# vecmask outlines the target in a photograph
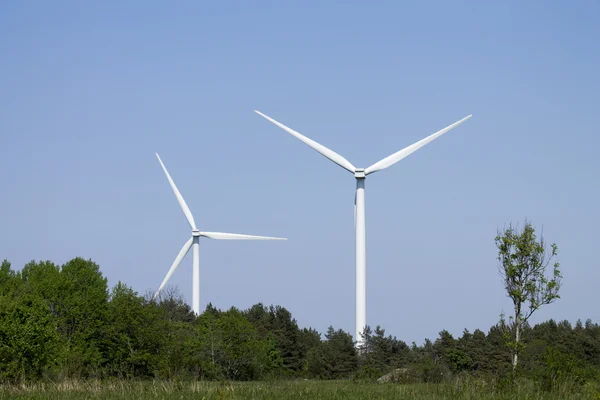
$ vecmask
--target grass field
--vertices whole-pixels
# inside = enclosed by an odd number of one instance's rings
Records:
[[[413,399],[417,400],[456,399],[517,399],[521,400],[536,399],[542,400],[587,399],[600,399],[600,392],[597,385],[588,385],[575,390],[570,387],[559,387],[552,392],[543,392],[532,383],[524,382],[512,387],[501,389],[483,381],[470,380],[469,382],[460,381],[438,384],[392,384],[360,383],[348,381],[303,381],[249,382],[147,382],[115,381],[111,382],[87,381],[74,381],[57,384],[52,383],[0,386],[0,399],[53,399],[60,400],[83,399],[258,399],[292,399],[357,399]]]

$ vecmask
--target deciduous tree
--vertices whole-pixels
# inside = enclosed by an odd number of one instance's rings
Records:
[[[538,241],[533,225],[526,221],[524,228],[520,230],[512,225],[496,236],[495,240],[498,251],[499,271],[503,279],[505,289],[514,306],[514,313],[512,317],[512,338],[508,343],[512,353],[512,367],[514,372],[517,367],[519,354],[522,347],[521,336],[523,325],[541,306],[552,303],[559,298],[559,290],[561,286],[561,274],[558,261],[550,264],[559,251],[554,242],[548,249],[542,235]],[[546,270],[551,265],[552,270],[551,277],[546,277]]]

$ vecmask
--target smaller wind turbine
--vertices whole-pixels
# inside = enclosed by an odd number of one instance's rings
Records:
[[[288,240],[285,238],[269,237],[240,234],[215,232],[202,232],[197,229],[193,216],[186,203],[162,161],[159,155],[155,153],[177,199],[189,224],[192,229],[192,236],[183,246],[174,261],[166,276],[154,296],[156,298],[189,251],[193,246],[193,310],[196,315],[200,315],[200,301],[199,290],[200,286],[199,267],[199,238],[204,237],[213,239],[228,240]]]

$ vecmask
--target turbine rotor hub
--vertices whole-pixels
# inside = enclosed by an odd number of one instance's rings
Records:
[[[192,236],[195,237],[200,237],[200,231],[197,229],[193,230],[192,231]]]
[[[365,169],[363,168],[356,168],[354,174],[355,178],[358,179],[365,179],[366,177],[365,173]]]

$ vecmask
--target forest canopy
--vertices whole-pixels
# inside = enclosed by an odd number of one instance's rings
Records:
[[[0,381],[7,382],[42,379],[91,378],[133,378],[231,380],[257,380],[299,377],[317,379],[375,379],[392,371],[403,371],[398,380],[436,382],[460,374],[500,376],[512,370],[511,347],[507,346],[506,323],[502,320],[485,330],[465,331],[458,338],[443,329],[434,340],[427,339],[421,344],[408,344],[390,335],[380,326],[365,329],[362,348],[356,349],[354,338],[348,333],[332,327],[322,334],[311,328],[300,327],[289,311],[281,306],[257,304],[245,310],[234,308],[219,310],[210,305],[198,317],[174,290],[165,292],[154,302],[150,296],[142,296],[120,281],[110,289],[98,265],[90,260],[75,258],[61,266],[48,261],[30,262],[17,272],[7,260],[0,265]],[[600,327],[591,321],[571,323],[549,320],[532,327],[524,322],[521,333],[522,349],[519,355],[519,373],[542,382],[552,382],[561,376],[585,382],[600,376]]]

